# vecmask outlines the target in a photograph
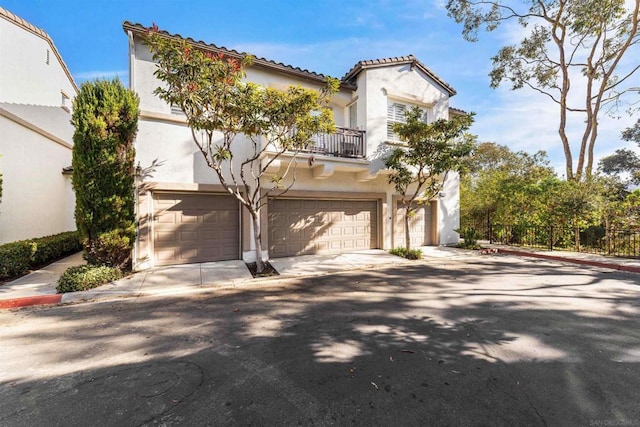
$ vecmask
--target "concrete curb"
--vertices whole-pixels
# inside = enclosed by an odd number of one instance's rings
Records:
[[[53,295],[48,295],[32,296],[16,298],[12,299],[0,300],[0,309],[5,309],[18,308],[37,305],[47,305],[56,304],[60,303],[62,298],[62,294],[51,294]]]
[[[100,292],[100,287],[84,291],[68,293],[26,297],[4,300],[0,300],[0,309],[10,309],[41,305],[89,303],[100,301],[146,297],[156,297],[174,295],[182,295],[192,293],[202,293],[211,292],[217,289],[237,289],[263,285],[268,286],[280,281],[288,281],[358,270],[373,269],[388,267],[400,264],[388,263],[354,266],[347,270],[318,272],[303,274],[285,274],[267,277],[233,280],[228,283],[209,283],[190,286],[185,286],[161,292],[147,291],[120,292],[114,291]]]
[[[497,252],[501,254],[519,256],[550,260],[554,261],[565,262],[582,265],[586,265],[595,267],[606,268],[622,271],[637,273],[640,273],[640,267],[630,266],[619,264],[571,258],[566,258],[566,257],[550,255],[540,253],[503,249],[498,247]]]
[[[86,303],[109,300],[172,295],[183,295],[189,293],[195,293],[210,292],[216,289],[231,289],[248,288],[253,286],[270,285],[279,281],[288,281],[358,270],[376,269],[398,265],[408,265],[411,261],[400,263],[384,263],[373,265],[356,265],[346,270],[338,271],[333,270],[329,271],[311,272],[304,274],[284,274],[270,277],[233,280],[228,283],[209,283],[191,286],[185,286],[160,292],[135,290],[124,291],[120,292],[110,290],[103,293],[97,288],[81,293],[57,294],[30,296],[12,299],[0,300],[0,309],[13,309],[41,305]],[[542,259],[610,269],[635,273],[640,273],[640,267],[604,262],[571,258],[540,253],[498,248],[493,248],[490,253]]]

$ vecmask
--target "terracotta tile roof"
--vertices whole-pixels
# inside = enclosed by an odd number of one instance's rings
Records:
[[[416,58],[412,55],[404,56],[378,59],[359,61],[342,79],[343,82],[350,82],[355,83],[355,79],[360,72],[366,69],[383,67],[397,65],[410,64],[418,68],[448,92],[450,96],[454,96],[458,92],[452,87]]]
[[[354,78],[364,69],[388,66],[402,64],[411,64],[417,67],[443,88],[452,96],[456,94],[455,89],[448,84],[412,55],[407,56],[361,61],[356,64],[341,80],[341,88],[352,90],[358,89]],[[260,57],[254,59],[254,66],[270,69],[321,83],[324,82],[327,76],[315,72]],[[222,53],[229,56],[237,58],[241,58],[250,54],[245,52],[241,52],[201,41],[197,41],[191,38],[186,38],[179,34],[172,34],[166,31],[161,30],[160,34],[170,37],[182,39],[199,47],[218,53]],[[145,34],[150,28],[137,23],[132,23],[128,21],[123,21],[123,28],[125,32],[130,31],[139,34]]]
[[[37,27],[20,17],[1,7],[0,8],[0,17],[33,34],[47,41],[62,67],[65,73],[76,91],[77,93],[78,88],[66,64],[59,53],[59,52],[49,35],[44,30]]]
[[[298,77],[320,83],[324,83],[327,77],[323,74],[318,73],[260,57],[256,57],[253,62],[253,66],[269,69]],[[197,41],[191,38],[186,38],[179,34],[173,34],[162,30],[158,32],[167,37],[182,39],[204,49],[223,54],[231,57],[240,58],[250,55],[245,52],[241,52],[201,41]],[[128,21],[123,21],[123,28],[125,32],[130,31],[139,34],[144,34],[149,28],[137,23],[132,23]],[[355,90],[356,86],[348,82],[342,82],[341,87],[350,90]]]
[[[463,115],[468,114],[467,112],[461,109],[456,108],[452,107],[449,107],[449,111],[450,115],[453,114]]]

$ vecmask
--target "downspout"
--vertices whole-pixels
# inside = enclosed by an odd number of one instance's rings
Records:
[[[140,233],[139,222],[139,182],[141,178],[141,169],[138,161],[138,165],[135,169],[134,186],[134,210],[136,233],[132,254],[132,270],[137,271],[139,238]],[[134,89],[134,75],[135,45],[132,31],[128,30],[127,33],[129,49],[129,89],[133,91]],[[135,137],[133,143],[135,152],[137,158],[137,137]]]

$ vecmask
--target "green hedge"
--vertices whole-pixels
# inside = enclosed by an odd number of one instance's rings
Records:
[[[88,265],[69,267],[60,278],[56,288],[58,293],[74,292],[87,290],[119,279],[123,277],[122,271],[115,267]]]
[[[6,280],[20,275],[31,269],[45,265],[63,257],[82,250],[82,246],[77,232],[73,231],[39,238],[8,243],[0,246],[0,280]]]

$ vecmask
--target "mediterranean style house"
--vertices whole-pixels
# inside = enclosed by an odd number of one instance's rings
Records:
[[[75,199],[69,174],[63,174],[63,168],[71,165],[73,128],[70,122],[71,103],[78,89],[68,69],[49,35],[44,31],[6,10],[0,7],[0,172],[3,176],[2,199],[0,205],[0,244],[25,239],[45,236],[75,229],[74,214]]]
[[[391,129],[392,123],[404,120],[404,111],[417,105],[425,110],[428,122],[450,115],[449,98],[456,94],[455,90],[412,55],[394,58],[360,61],[342,77],[339,92],[332,96],[330,105],[337,128],[335,134],[317,136],[307,152],[297,154],[297,178],[294,186],[281,197],[271,199],[261,213],[263,248],[270,258],[310,254],[327,254],[375,248],[387,249],[404,244],[404,231],[398,195],[389,183],[383,160],[391,148],[399,144]],[[147,28],[139,24],[124,22],[123,28],[129,39],[130,86],[140,97],[140,119],[135,152],[141,170],[150,170],[139,177],[137,194],[138,236],[134,251],[134,268],[139,269],[161,265],[234,259],[255,260],[250,218],[235,199],[224,192],[214,172],[206,166],[195,144],[182,112],[154,95],[154,90],[162,84],[154,75],[156,65],[143,41]],[[455,244],[459,238],[455,230],[459,225],[459,180],[456,174],[450,173],[439,196],[422,207],[411,223],[412,246]],[[284,89],[291,84],[319,90],[325,82],[324,75],[257,57],[248,69],[246,79],[265,86]],[[199,48],[239,59],[246,54],[187,38]],[[183,36],[160,32],[166,37],[179,38]],[[271,166],[275,170],[282,166],[276,162]]]

